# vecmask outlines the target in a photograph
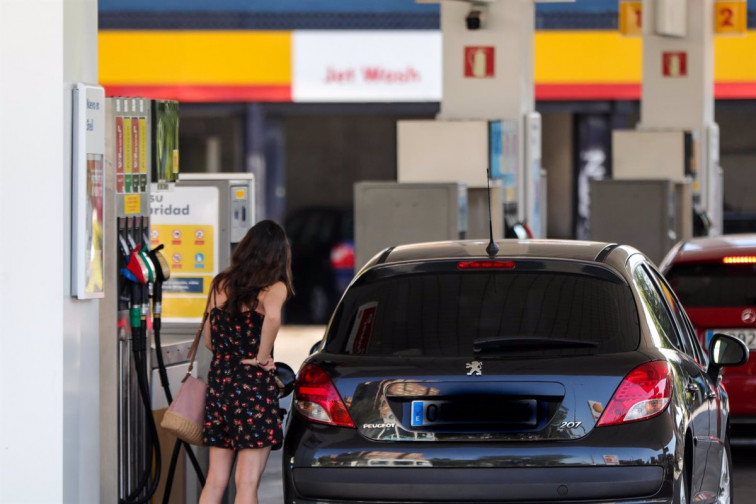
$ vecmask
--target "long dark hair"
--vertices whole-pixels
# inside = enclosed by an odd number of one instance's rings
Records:
[[[215,292],[222,290],[228,298],[221,308],[233,314],[239,314],[247,307],[253,310],[257,308],[259,294],[261,290],[279,281],[283,282],[286,286],[289,296],[293,294],[291,267],[291,253],[288,239],[282,227],[272,220],[263,220],[254,225],[246,234],[232,254],[230,266],[215,277],[211,285],[211,290]]]

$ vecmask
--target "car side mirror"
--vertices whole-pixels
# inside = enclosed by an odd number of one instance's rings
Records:
[[[710,366],[709,373],[714,381],[718,381],[720,371],[722,367],[735,366],[740,366],[747,363],[750,355],[750,351],[744,342],[738,339],[728,335],[720,333],[715,333],[711,339],[709,345]]]
[[[322,340],[320,340],[313,344],[311,348],[310,347],[309,355],[311,355],[319,351],[322,343]]]

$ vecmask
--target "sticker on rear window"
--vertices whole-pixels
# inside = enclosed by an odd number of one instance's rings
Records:
[[[353,354],[362,354],[366,353],[371,337],[377,310],[378,302],[368,302],[359,307],[355,321],[350,334],[347,345],[347,352]]]

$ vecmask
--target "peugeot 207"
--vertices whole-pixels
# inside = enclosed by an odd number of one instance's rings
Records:
[[[308,357],[299,371],[283,449],[284,496],[287,503],[573,502],[578,503],[728,503],[732,497],[728,396],[719,382],[722,366],[742,365],[749,355],[743,342],[727,335],[713,335],[707,356],[674,293],[646,256],[629,247],[595,242],[502,240],[497,254],[486,252],[486,242],[468,241],[407,245],[387,249],[372,259],[355,277],[336,308],[318,350]]]

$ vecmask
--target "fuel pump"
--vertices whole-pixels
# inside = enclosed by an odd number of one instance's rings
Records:
[[[152,413],[150,387],[151,372],[150,285],[161,281],[160,263],[150,249],[150,209],[152,134],[152,113],[150,100],[138,98],[108,98],[105,103],[105,190],[112,205],[107,214],[115,217],[104,221],[105,235],[113,238],[105,241],[104,299],[101,305],[100,325],[102,334],[100,364],[100,387],[102,391],[101,423],[101,494],[104,500],[118,499],[120,503],[141,503],[150,501],[158,488],[162,465],[158,432]]]

